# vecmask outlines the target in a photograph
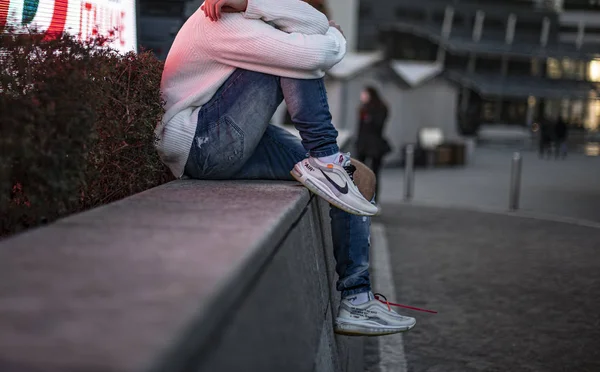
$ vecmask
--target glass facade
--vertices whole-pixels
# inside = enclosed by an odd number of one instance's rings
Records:
[[[587,129],[593,131],[599,131],[600,129],[600,100],[595,100],[590,104],[589,111],[589,119],[586,124]]]
[[[589,63],[588,70],[588,77],[589,81],[596,82],[600,82],[600,60],[594,60]]]

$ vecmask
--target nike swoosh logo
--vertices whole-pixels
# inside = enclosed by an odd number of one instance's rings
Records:
[[[319,169],[324,176],[339,192],[343,194],[347,194],[348,192],[348,184],[346,183],[343,188],[337,184],[330,178],[320,169]]]

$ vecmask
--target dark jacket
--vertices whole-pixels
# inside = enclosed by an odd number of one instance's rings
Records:
[[[568,135],[568,127],[566,122],[560,118],[557,123],[555,127],[555,139],[558,141],[563,141],[567,139]]]
[[[550,121],[546,119],[541,119],[540,122],[540,139],[542,143],[549,143],[553,140],[554,134],[555,134],[553,129],[554,129]]]
[[[358,136],[356,144],[358,154],[361,155],[374,158],[381,157],[391,150],[388,143],[383,136],[383,132],[388,113],[386,106],[363,106],[360,111],[360,118],[358,132]]]

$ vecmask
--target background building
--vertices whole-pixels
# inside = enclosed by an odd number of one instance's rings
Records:
[[[582,45],[586,45],[596,53],[595,59],[591,60],[583,68],[588,79],[593,82],[600,83],[600,0],[566,0],[561,2],[561,11],[559,14],[560,29],[559,38],[561,42],[570,43],[576,42],[580,37]],[[584,105],[583,109],[587,117],[583,124],[589,129],[596,131],[600,130],[600,100],[595,100],[588,103],[587,107]],[[552,62],[562,68],[559,73],[569,73],[569,60],[564,60],[560,63]],[[562,114],[565,116],[570,114],[568,109],[563,109],[569,105],[562,105]]]
[[[596,108],[596,55],[600,50],[581,30],[587,19],[579,19],[578,14],[569,12],[563,14],[559,4],[551,2],[504,1],[452,2],[429,0],[418,1],[396,0],[376,5],[372,2],[363,0],[360,5],[358,50],[383,48],[388,58],[443,62],[446,77],[460,85],[461,93],[458,122],[462,133],[473,134],[481,124],[491,123],[527,126],[540,119],[556,120],[560,115],[574,127],[596,130],[598,126]],[[564,27],[577,18],[578,30],[574,41]]]

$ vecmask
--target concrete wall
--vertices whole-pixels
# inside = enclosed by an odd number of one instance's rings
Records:
[[[390,102],[394,109],[386,133],[389,139],[393,143],[396,150],[400,149],[404,144],[416,142],[419,130],[428,127],[438,127],[442,129],[446,140],[458,140],[460,137],[457,130],[456,115],[458,96],[458,89],[442,78],[432,80],[422,85],[412,89],[400,90],[391,87],[387,87],[388,94],[393,97]]]
[[[177,181],[0,242],[0,372],[138,371],[363,371],[363,338],[334,337],[332,326],[339,300],[336,290],[328,207],[293,182],[217,182]]]

